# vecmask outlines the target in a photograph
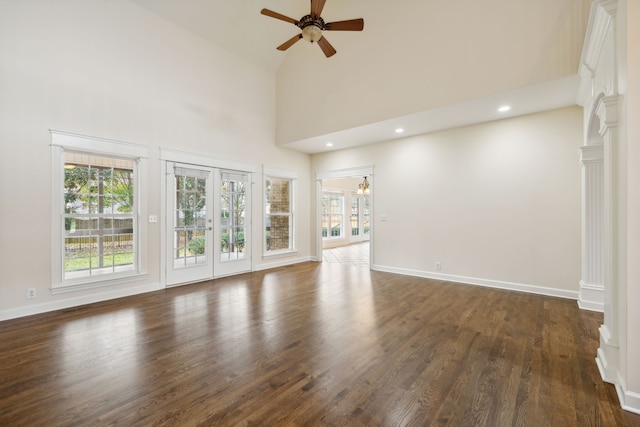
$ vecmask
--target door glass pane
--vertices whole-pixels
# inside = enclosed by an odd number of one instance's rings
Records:
[[[201,176],[207,172],[195,170],[191,171],[184,168],[175,168],[175,187],[174,244],[173,254],[174,260],[174,268],[188,268],[206,264],[207,214],[207,207],[206,178]]]
[[[247,231],[245,223],[246,207],[245,199],[246,189],[248,182],[248,174],[244,173],[225,171],[221,171],[220,199],[220,262],[225,262],[243,260],[247,255],[245,251],[245,235]]]

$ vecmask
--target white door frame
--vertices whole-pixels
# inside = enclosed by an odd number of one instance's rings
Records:
[[[374,194],[375,190],[374,179],[374,165],[321,172],[316,172],[315,176],[316,184],[316,222],[315,226],[316,244],[316,252],[317,260],[321,263],[323,258],[322,253],[323,249],[322,238],[322,181],[328,179],[348,178],[357,176],[361,177],[366,175],[370,184],[370,211],[369,264],[370,270],[373,263],[374,231]]]

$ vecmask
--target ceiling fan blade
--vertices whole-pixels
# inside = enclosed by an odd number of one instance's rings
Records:
[[[364,26],[364,20],[362,18],[356,19],[326,23],[323,30],[334,31],[362,31]]]
[[[336,51],[331,44],[327,41],[325,37],[323,35],[317,42],[327,58],[331,57],[332,56],[336,53]]]
[[[265,8],[261,9],[261,14],[287,22],[297,25],[298,21],[294,19],[278,13]]]
[[[320,16],[326,1],[327,0],[311,0],[311,15],[319,17]]]
[[[302,34],[300,34],[293,37],[279,46],[278,45],[277,50],[285,51],[302,38]]]

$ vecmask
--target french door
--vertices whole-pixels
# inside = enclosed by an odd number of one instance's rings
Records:
[[[214,250],[214,272],[216,277],[234,274],[251,270],[251,224],[250,220],[251,204],[251,188],[250,173],[219,169],[216,172],[215,199],[216,223],[214,229],[214,238],[216,243]]]
[[[167,286],[206,280],[216,277],[250,271],[251,267],[251,235],[250,220],[251,182],[249,173],[199,166],[167,162],[167,229],[166,250]]]

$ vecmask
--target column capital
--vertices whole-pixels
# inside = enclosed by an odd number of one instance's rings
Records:
[[[604,159],[604,144],[597,144],[595,145],[585,145],[580,147],[580,160],[583,165],[595,163],[602,163]]]
[[[618,127],[619,109],[619,103],[620,95],[610,95],[608,96],[604,96],[599,99],[595,110],[597,115],[600,120],[600,124],[599,131],[600,135],[603,135],[610,129]]]

